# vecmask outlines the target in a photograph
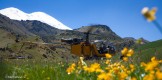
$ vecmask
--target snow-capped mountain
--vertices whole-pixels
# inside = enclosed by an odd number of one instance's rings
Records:
[[[34,12],[29,14],[22,11],[16,8],[12,7],[9,8],[1,9],[0,12],[2,14],[10,18],[10,19],[17,20],[37,20],[47,24],[56,28],[66,30],[72,30],[72,29],[66,26],[60,22],[56,19],[49,15],[43,12]]]

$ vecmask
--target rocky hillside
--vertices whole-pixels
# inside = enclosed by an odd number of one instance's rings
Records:
[[[91,37],[89,38],[92,40],[105,40],[111,42],[120,41],[124,40],[120,37],[114,32],[106,25],[96,24],[97,25],[84,26],[80,28],[75,30],[76,31],[83,32],[87,32],[87,30],[91,27],[93,27],[91,31],[90,32]]]
[[[3,28],[9,31],[10,32],[14,33],[19,35],[32,36],[36,35],[40,37],[46,42],[55,42],[56,40],[60,40],[62,38],[85,38],[84,33],[82,33],[90,27],[93,27],[93,29],[90,35],[90,39],[93,40],[102,40],[100,39],[112,42],[117,41],[122,41],[122,38],[121,38],[112,31],[108,26],[104,25],[93,25],[86,27],[82,27],[78,29],[72,30],[60,30],[49,25],[41,22],[39,21],[34,20],[32,21],[29,20],[25,21],[18,21],[9,19],[9,18],[2,15],[0,15],[0,22],[1,28]]]
[[[45,40],[47,35],[49,37],[48,40],[49,40],[53,39],[49,36],[55,36],[58,29],[52,27],[46,24],[42,23],[38,21],[18,21],[12,20],[7,17],[0,14],[0,58],[2,58],[7,59],[5,58],[14,59],[22,59],[26,58],[31,59],[39,59],[46,58],[50,59],[59,60],[74,59],[73,55],[69,55],[70,53],[70,46],[65,44],[60,43],[62,42],[52,43],[45,43],[45,41],[43,41],[43,37]]]
[[[0,34],[1,32],[0,39],[1,39],[0,48],[1,53],[5,53],[4,54],[8,53],[8,56],[15,55],[21,57],[25,58],[23,57],[30,56],[38,58],[37,57],[56,59],[56,56],[61,58],[65,58],[66,57],[61,55],[66,55],[70,58],[71,57],[72,59],[72,55],[68,55],[70,54],[70,45],[65,44],[60,42],[60,41],[63,37],[65,39],[80,38],[84,40],[85,40],[85,36],[84,32],[88,32],[86,31],[90,28],[92,29],[90,32],[90,41],[92,42],[96,40],[100,40],[104,41],[104,42],[115,46],[117,51],[119,51],[124,47],[130,47],[135,44],[135,42],[136,40],[132,38],[122,38],[119,36],[109,28],[110,27],[106,25],[96,24],[97,25],[84,26],[80,28],[73,30],[61,30],[53,27],[47,24],[43,23],[39,21],[34,20],[30,20],[22,21],[12,20],[9,18],[1,14],[0,15]],[[52,44],[53,45],[48,45],[48,44]],[[3,50],[6,49],[7,49],[7,51]],[[23,56],[24,55],[25,55],[27,56]]]
[[[26,29],[23,25],[13,20],[12,20],[5,16],[1,14],[0,15],[0,28],[3,29],[4,29],[9,32],[17,34],[26,35],[35,35],[33,34]]]

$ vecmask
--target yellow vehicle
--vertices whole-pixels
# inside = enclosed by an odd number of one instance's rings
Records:
[[[113,47],[109,46],[104,48],[105,47],[100,47],[100,49],[97,49],[96,44],[92,43],[89,42],[89,35],[92,28],[90,29],[86,32],[84,32],[86,36],[86,40],[84,42],[83,39],[78,39],[76,38],[68,40],[63,39],[60,41],[65,42],[66,42],[70,44],[71,44],[71,53],[76,55],[80,57],[84,57],[88,58],[93,57],[106,57],[105,54],[110,54],[114,55],[115,53],[115,49]]]

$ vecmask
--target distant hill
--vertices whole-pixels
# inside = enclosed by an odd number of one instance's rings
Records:
[[[23,25],[23,27],[27,29],[27,31],[31,32],[31,33],[41,37],[45,42],[53,42],[51,41],[55,40],[55,36],[58,32],[62,31],[49,25],[41,22],[40,21],[32,20],[33,21],[28,20],[26,21],[14,21],[16,22]]]
[[[84,32],[86,32],[90,27],[94,27],[93,28],[90,33],[93,35],[91,37],[90,36],[91,40],[96,40],[96,39],[100,40],[104,40],[112,42],[118,41],[122,41],[123,39],[114,32],[106,25],[96,24],[97,25],[83,26],[81,28],[75,29],[75,31]]]
[[[132,37],[124,37],[126,38],[122,38],[126,41],[127,41],[131,40],[136,41],[136,39]]]

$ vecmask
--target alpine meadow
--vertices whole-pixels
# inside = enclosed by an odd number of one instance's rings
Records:
[[[154,0],[143,1],[139,0],[134,1],[130,0],[115,0],[78,0],[77,1],[71,0],[65,1],[67,0],[48,0],[44,1],[38,0],[29,0],[25,1],[19,0],[11,1],[13,0],[1,0],[0,11],[0,80],[162,80],[162,23],[159,21],[162,21],[162,1]]]

